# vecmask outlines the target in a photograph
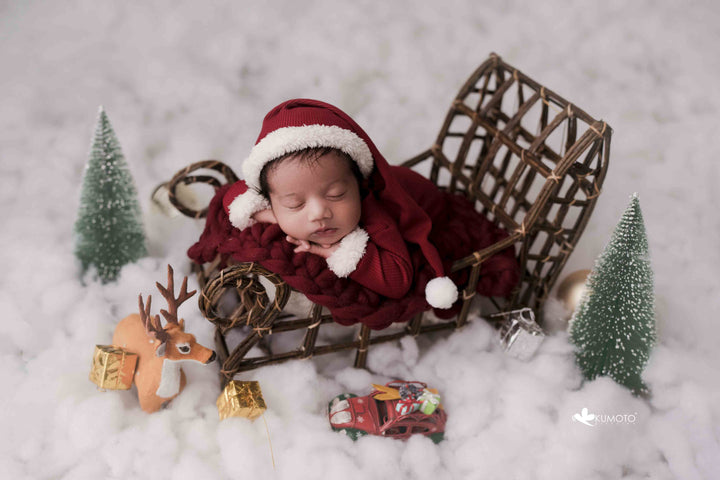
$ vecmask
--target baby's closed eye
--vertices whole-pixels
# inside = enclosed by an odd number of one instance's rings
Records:
[[[304,206],[304,202],[301,202],[297,203],[283,204],[283,207],[288,209],[291,210],[299,210]]]
[[[328,199],[333,200],[337,200],[342,198],[346,195],[347,191],[342,191],[340,192],[329,192],[326,196]]]

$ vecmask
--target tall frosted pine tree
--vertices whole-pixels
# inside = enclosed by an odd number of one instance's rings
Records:
[[[85,271],[91,266],[95,267],[99,276],[104,283],[115,280],[124,265],[133,262],[146,255],[145,239],[136,188],[117,139],[104,109],[100,107],[89,159],[85,169],[77,220],[75,224],[76,241],[75,253]]]
[[[572,342],[576,347],[576,360],[585,378],[591,380],[599,376],[608,376],[637,395],[644,396],[650,393],[640,377],[656,339],[654,308],[653,274],[650,264],[646,231],[638,198],[635,194],[615,229],[610,241],[596,261],[593,269],[588,278],[586,292],[571,321],[570,336]]]

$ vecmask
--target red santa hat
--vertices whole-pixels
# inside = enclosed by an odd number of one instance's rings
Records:
[[[437,276],[426,284],[425,292],[428,303],[435,308],[450,308],[458,296],[457,287],[444,273],[441,259],[436,249],[428,239],[432,226],[429,216],[402,187],[393,176],[389,165],[364,130],[340,109],[324,102],[307,99],[294,99],[285,102],[272,109],[266,116],[256,143],[242,166],[245,185],[241,184],[234,188],[227,206],[231,222],[238,228],[243,229],[255,223],[251,216],[256,212],[270,207],[268,200],[259,194],[261,171],[266,164],[286,154],[310,148],[332,147],[342,151],[355,161],[363,177],[369,180],[370,188],[397,223],[400,232],[406,242],[417,244]],[[328,260],[328,267],[341,277],[349,275],[355,268],[364,252],[368,237],[366,232],[359,229],[342,239],[340,247]]]

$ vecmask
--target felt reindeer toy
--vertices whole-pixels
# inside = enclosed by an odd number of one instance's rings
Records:
[[[185,388],[186,378],[181,366],[183,362],[195,361],[204,364],[213,362],[216,356],[214,351],[199,344],[194,336],[184,331],[184,319],[178,319],[177,311],[180,305],[195,294],[195,290],[187,293],[187,277],[184,278],[178,297],[175,297],[174,289],[173,268],[168,264],[168,287],[164,287],[157,281],[156,286],[167,302],[169,310],[160,310],[166,321],[165,327],[161,325],[160,315],[151,316],[151,303],[152,297],[148,295],[147,304],[143,303],[142,295],[139,295],[139,314],[131,314],[118,323],[113,338],[113,344],[137,355],[138,359],[134,379],[141,408],[148,413],[157,411],[174,398]]]

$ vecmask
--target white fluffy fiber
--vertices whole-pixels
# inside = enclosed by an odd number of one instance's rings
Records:
[[[237,196],[230,204],[228,208],[229,219],[233,226],[241,230],[253,225],[255,221],[251,216],[260,211],[270,208],[270,203],[266,198],[259,194],[254,189],[249,188],[245,193]]]
[[[0,312],[0,426],[0,470],[5,479],[150,479],[319,478],[367,479],[508,478],[531,479],[714,479],[720,477],[720,356],[717,314],[720,310],[720,217],[714,207],[718,152],[720,12],[716,1],[485,1],[413,2],[301,2],[190,1],[70,2],[4,2],[0,19],[3,105],[0,111]],[[265,415],[276,461],[274,474],[264,422],[217,418],[218,379],[213,367],[187,366],[188,388],[166,410],[150,416],[141,411],[132,392],[99,392],[88,378],[93,345],[109,343],[116,321],[137,309],[137,293],[157,295],[153,284],[164,279],[167,262],[179,273],[190,273],[185,252],[201,232],[201,223],[154,213],[149,198],[155,187],[195,160],[217,157],[238,171],[255,140],[264,113],[288,97],[314,97],[342,107],[361,125],[393,164],[429,148],[459,87],[491,50],[594,116],[606,120],[614,129],[609,171],[597,207],[564,273],[591,267],[635,190],[640,194],[655,275],[659,340],[644,376],[654,395],[641,401],[607,378],[582,382],[564,331],[550,335],[530,362],[521,362],[501,352],[494,328],[476,320],[454,334],[372,346],[367,371],[352,369],[353,353],[324,356],[263,368],[240,377],[259,381],[269,408]],[[72,251],[72,226],[97,108],[105,106],[140,191],[151,256],[125,268],[116,284],[80,283]],[[449,415],[446,440],[438,446],[421,437],[403,443],[368,437],[355,443],[331,431],[324,413],[328,401],[339,392],[367,393],[371,382],[381,383],[395,377],[423,380],[440,390]],[[192,299],[180,308],[188,329],[205,345],[213,344],[213,326],[202,318]],[[637,414],[635,424],[586,426],[571,419],[585,407],[592,413]]]
[[[258,144],[253,147],[249,156],[242,164],[243,177],[251,187],[260,188],[259,179],[263,167],[272,160],[291,152],[302,150],[306,148],[331,147],[338,149],[346,153],[356,162],[363,177],[368,177],[372,171],[374,164],[371,152],[367,144],[355,133],[337,126],[319,125],[306,125],[280,128],[266,135]]]
[[[357,265],[364,254],[369,237],[367,233],[364,229],[358,227],[342,239],[339,246],[326,260],[328,268],[340,278],[348,277],[357,267]]]

